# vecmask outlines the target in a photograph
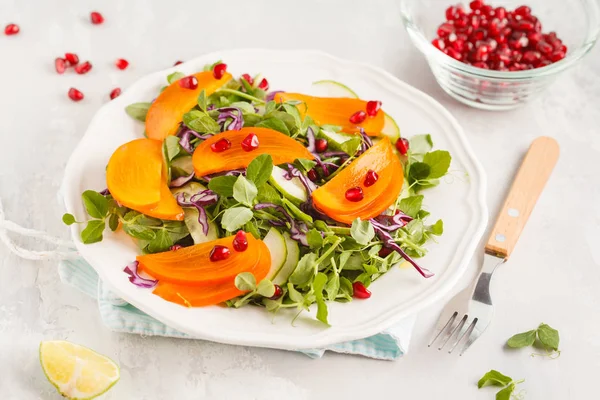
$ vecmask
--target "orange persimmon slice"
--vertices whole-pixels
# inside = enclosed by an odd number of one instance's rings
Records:
[[[145,207],[137,210],[148,216],[165,220],[174,220],[183,221],[185,216],[183,209],[177,202],[165,181],[162,181],[160,191],[161,195],[159,203],[156,206],[148,208]]]
[[[234,298],[243,294],[245,294],[234,285],[235,277],[224,282],[207,286],[195,286],[183,285],[160,281],[153,293],[168,301],[189,307],[198,307],[218,304]],[[267,253],[262,253],[259,263],[260,265],[253,272],[257,282],[259,282],[266,277],[270,268],[270,255],[267,248]]]
[[[126,207],[136,210],[143,208],[152,208],[158,205],[161,198],[161,185],[163,184],[161,176],[163,171],[162,142],[143,138],[131,141],[120,146],[111,156],[106,171],[107,186],[113,198]]]
[[[385,119],[384,112],[380,111],[373,117],[367,116],[363,123],[357,124],[350,122],[350,117],[358,111],[366,111],[366,107],[367,101],[354,98],[339,98],[317,97],[296,93],[291,93],[281,92],[276,94],[274,98],[276,102],[283,102],[293,100],[303,102],[297,105],[298,110],[303,117],[307,115],[311,117],[317,125],[334,125],[342,127],[342,131],[348,133],[359,133],[359,128],[363,128],[368,135],[373,136],[380,136],[385,124]]]
[[[224,238],[183,248],[178,250],[138,256],[136,258],[139,263],[139,268],[161,282],[166,282],[179,285],[196,286],[209,286],[231,281],[241,272],[251,272],[257,277],[262,276],[264,267],[259,261],[264,257],[270,259],[270,254],[268,249],[262,241],[256,239],[251,235],[247,235],[248,247],[243,253],[235,251],[232,245],[234,236]],[[215,245],[225,246],[229,248],[231,253],[227,259],[213,262],[210,259],[210,253]]]
[[[176,134],[178,128],[184,114],[191,110],[197,104],[198,96],[204,89],[207,97],[231,80],[232,76],[230,73],[225,73],[221,79],[216,79],[213,75],[212,71],[205,71],[194,74],[198,82],[197,89],[187,89],[180,86],[178,81],[172,83],[157,97],[150,107],[147,114],[145,123],[146,133],[149,138],[163,141],[167,136]]]
[[[331,180],[313,192],[312,197],[315,207],[336,221],[351,224],[357,217],[366,220],[379,215],[395,202],[399,195],[403,184],[403,169],[398,156],[394,153],[392,145],[387,137],[373,146],[351,163]],[[360,202],[352,202],[346,199],[345,195],[347,190],[356,187],[361,187],[364,197]],[[363,184],[368,170],[374,170],[379,177],[375,184],[368,187]]]
[[[247,127],[239,130],[227,131],[217,134],[201,143],[196,148],[192,158],[196,176],[201,177],[214,173],[247,167],[252,160],[263,153],[271,155],[275,165],[292,162],[298,158],[314,159],[313,155],[300,143],[288,136],[272,129],[255,127]],[[251,151],[245,151],[242,147],[241,142],[252,133],[256,135],[259,143],[257,148]],[[231,144],[229,148],[221,152],[213,151],[211,145],[223,139],[228,140]]]

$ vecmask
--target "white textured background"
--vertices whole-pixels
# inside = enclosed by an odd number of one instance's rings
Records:
[[[162,338],[148,338],[108,332],[101,324],[94,302],[59,282],[54,263],[21,261],[0,246],[0,394],[4,399],[60,399],[45,379],[38,364],[37,347],[41,339],[66,339],[86,345],[114,358],[121,366],[122,379],[104,398],[109,399],[297,399],[368,398],[389,399],[493,398],[493,390],[477,391],[476,380],[491,367],[517,378],[524,378],[528,399],[595,399],[592,389],[600,371],[600,251],[600,49],[596,48],[583,62],[561,78],[539,100],[512,112],[492,113],[466,108],[444,95],[403,30],[395,1],[141,1],[0,1],[0,27],[12,21],[21,25],[21,34],[10,39],[0,34],[0,194],[10,220],[66,238],[69,234],[60,221],[61,209],[55,198],[66,161],[96,110],[108,100],[108,93],[115,85],[124,88],[144,74],[167,67],[177,60],[224,48],[260,47],[273,48],[316,48],[344,58],[365,61],[380,66],[444,103],[463,125],[489,177],[488,201],[494,218],[525,148],[536,135],[548,135],[559,139],[562,157],[510,261],[498,271],[493,284],[496,316],[492,326],[462,359],[427,349],[425,343],[442,304],[438,304],[420,315],[409,355],[396,363],[330,354],[316,361],[295,353]],[[511,352],[502,349],[507,338],[516,332],[530,329],[543,321],[560,329],[562,354],[559,359],[530,358],[527,350]],[[54,73],[53,59],[70,50],[95,66],[86,76]],[[73,104],[65,94],[72,85],[83,91],[87,99]],[[95,8],[107,18],[101,26],[91,26],[88,15]],[[118,71],[112,64],[120,56],[132,62],[126,71]],[[476,272],[473,263],[463,284]]]

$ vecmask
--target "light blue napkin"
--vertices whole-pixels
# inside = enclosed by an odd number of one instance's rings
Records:
[[[193,337],[173,329],[142,312],[125,301],[112,292],[106,283],[102,282],[93,268],[83,258],[73,260],[64,260],[59,263],[58,271],[62,281],[78,289],[89,296],[97,299],[102,321],[111,331],[140,334],[147,336],[165,336],[169,337],[193,339]],[[320,349],[301,350],[301,352],[313,358],[320,358],[328,350],[340,353],[359,355],[376,359],[387,360],[394,360],[404,355],[408,348],[416,316],[410,316],[391,328],[371,337],[337,344]]]

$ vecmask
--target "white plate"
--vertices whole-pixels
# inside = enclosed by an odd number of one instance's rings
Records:
[[[431,132],[436,148],[449,150],[453,157],[450,176],[437,187],[425,193],[425,206],[431,213],[432,223],[438,218],[444,219],[445,232],[438,243],[429,244],[430,253],[419,262],[437,275],[425,280],[413,269],[397,268],[371,285],[372,297],[367,300],[329,304],[329,329],[306,313],[292,325],[290,316],[280,313],[274,320],[264,309],[256,307],[233,309],[218,306],[199,308],[188,308],[165,301],[148,290],[138,289],[129,282],[122,268],[138,254],[137,246],[124,233],[112,234],[107,230],[103,242],[85,246],[80,240],[80,226],[72,226],[72,236],[80,253],[122,298],[165,324],[199,338],[225,343],[289,349],[301,349],[326,346],[338,342],[366,337],[377,333],[439,299],[455,284],[464,271],[486,226],[487,211],[484,199],[486,183],[484,173],[456,120],[435,100],[378,68],[335,58],[321,52],[303,51],[238,50],[217,52],[200,57],[173,68],[146,76],[122,94],[99,110],[67,164],[63,186],[66,209],[80,221],[86,218],[80,195],[86,189],[101,190],[105,188],[105,167],[112,152],[121,144],[143,136],[143,124],[130,118],[123,110],[127,104],[152,100],[166,81],[167,74],[177,70],[188,74],[201,70],[204,65],[221,59],[228,64],[228,70],[235,76],[245,73],[263,73],[274,89],[309,93],[312,82],[325,79],[337,80],[349,86],[362,98],[383,100],[383,109],[397,121],[404,137]]]

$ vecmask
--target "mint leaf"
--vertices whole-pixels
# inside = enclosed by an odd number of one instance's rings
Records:
[[[233,197],[233,187],[237,180],[237,176],[220,176],[211,179],[208,184],[208,188],[221,196],[226,197]]]
[[[180,154],[180,150],[179,139],[177,136],[171,136],[167,136],[164,140],[163,145],[163,151],[168,164],[175,158]]]
[[[507,345],[512,348],[520,348],[530,346],[535,342],[536,335],[537,331],[535,330],[532,330],[514,335],[507,341]]]
[[[257,293],[262,296],[267,298],[272,297],[275,293],[275,287],[273,283],[269,280],[267,279],[263,279],[258,285],[256,289]]]
[[[430,134],[425,134],[423,135],[416,135],[410,138],[409,141],[411,154],[424,154],[428,152],[432,149],[433,145],[432,139]]]
[[[362,221],[359,217],[353,221],[350,232],[353,239],[358,243],[363,245],[367,245],[371,241],[375,235],[374,229],[370,221]]]
[[[218,123],[207,114],[201,111],[193,110],[183,115],[183,121],[186,126],[195,131],[199,133],[220,133],[220,127]]]
[[[84,244],[90,244],[98,242],[103,239],[103,232],[105,228],[105,220],[90,220],[87,224],[86,229],[85,227],[81,233],[81,239]]]
[[[496,400],[510,400],[513,392],[516,386],[515,383],[511,383],[503,389],[496,393]]]
[[[412,196],[404,198],[399,202],[398,208],[405,214],[413,218],[416,218],[418,214],[422,207],[423,195],[415,195],[417,196]]]
[[[298,263],[294,271],[289,278],[289,282],[296,285],[303,285],[309,282],[311,278],[315,276],[317,272],[317,266],[316,262],[317,258],[316,254],[312,253],[308,253],[303,256]]]
[[[108,199],[99,193],[95,191],[91,190],[87,190],[82,193],[82,198],[87,212],[91,217],[101,219],[106,217],[108,213]]]
[[[255,125],[257,127],[267,128],[272,129],[285,134],[289,136],[290,134],[289,130],[285,123],[279,119],[275,118],[268,118],[260,122]]]
[[[246,177],[256,185],[256,187],[261,187],[268,180],[271,175],[273,168],[273,161],[272,157],[268,154],[264,154],[257,157],[251,161],[247,168]]]
[[[327,305],[323,297],[323,292],[325,285],[327,282],[327,275],[319,271],[315,277],[313,283],[313,287],[315,295],[316,302],[318,307],[316,316],[318,320],[328,325],[328,312]]]
[[[306,235],[308,244],[311,250],[319,249],[319,248],[323,247],[323,238],[321,234],[317,229],[313,228],[313,229],[309,230]]]
[[[184,73],[176,71],[168,75],[167,78],[168,83],[171,84],[186,76]]]
[[[435,179],[440,178],[446,174],[449,168],[451,161],[451,157],[449,152],[444,150],[437,150],[432,152],[426,153],[423,159],[423,163],[427,164],[430,168],[430,171],[428,175],[428,179]]]
[[[206,112],[208,106],[207,101],[206,91],[203,89],[202,89],[198,97],[197,102],[198,106],[202,111]]]
[[[130,105],[125,108],[126,113],[131,117],[142,122],[145,122],[147,113],[152,103],[144,102],[136,103]]]
[[[234,199],[241,203],[250,207],[252,206],[253,201],[256,197],[258,192],[257,188],[254,183],[248,180],[242,175],[239,175],[233,187],[233,195]]]
[[[496,370],[491,370],[484,375],[478,382],[478,389],[486,386],[499,386],[503,387],[511,383],[513,379],[503,374]]]
[[[171,247],[174,243],[168,231],[164,229],[155,230],[155,235],[153,239],[148,243],[147,251],[150,253],[154,253],[166,251]]]
[[[69,226],[75,223],[76,223],[75,217],[71,214],[69,213],[65,213],[62,218],[63,223]]]
[[[539,325],[537,331],[538,337],[541,343],[547,348],[557,351],[559,346],[559,335],[558,331],[550,327],[549,325],[543,323]]]
[[[234,283],[236,288],[241,291],[253,291],[256,287],[256,280],[253,274],[249,272],[243,272],[236,275]]]
[[[221,221],[221,226],[226,230],[230,232],[234,232],[239,229],[252,219],[253,215],[252,211],[248,208],[244,207],[235,207],[228,209],[223,213]]]
[[[260,190],[258,191],[257,200],[260,203],[273,203],[278,205],[282,205],[281,196],[271,185],[267,184],[260,185]]]

